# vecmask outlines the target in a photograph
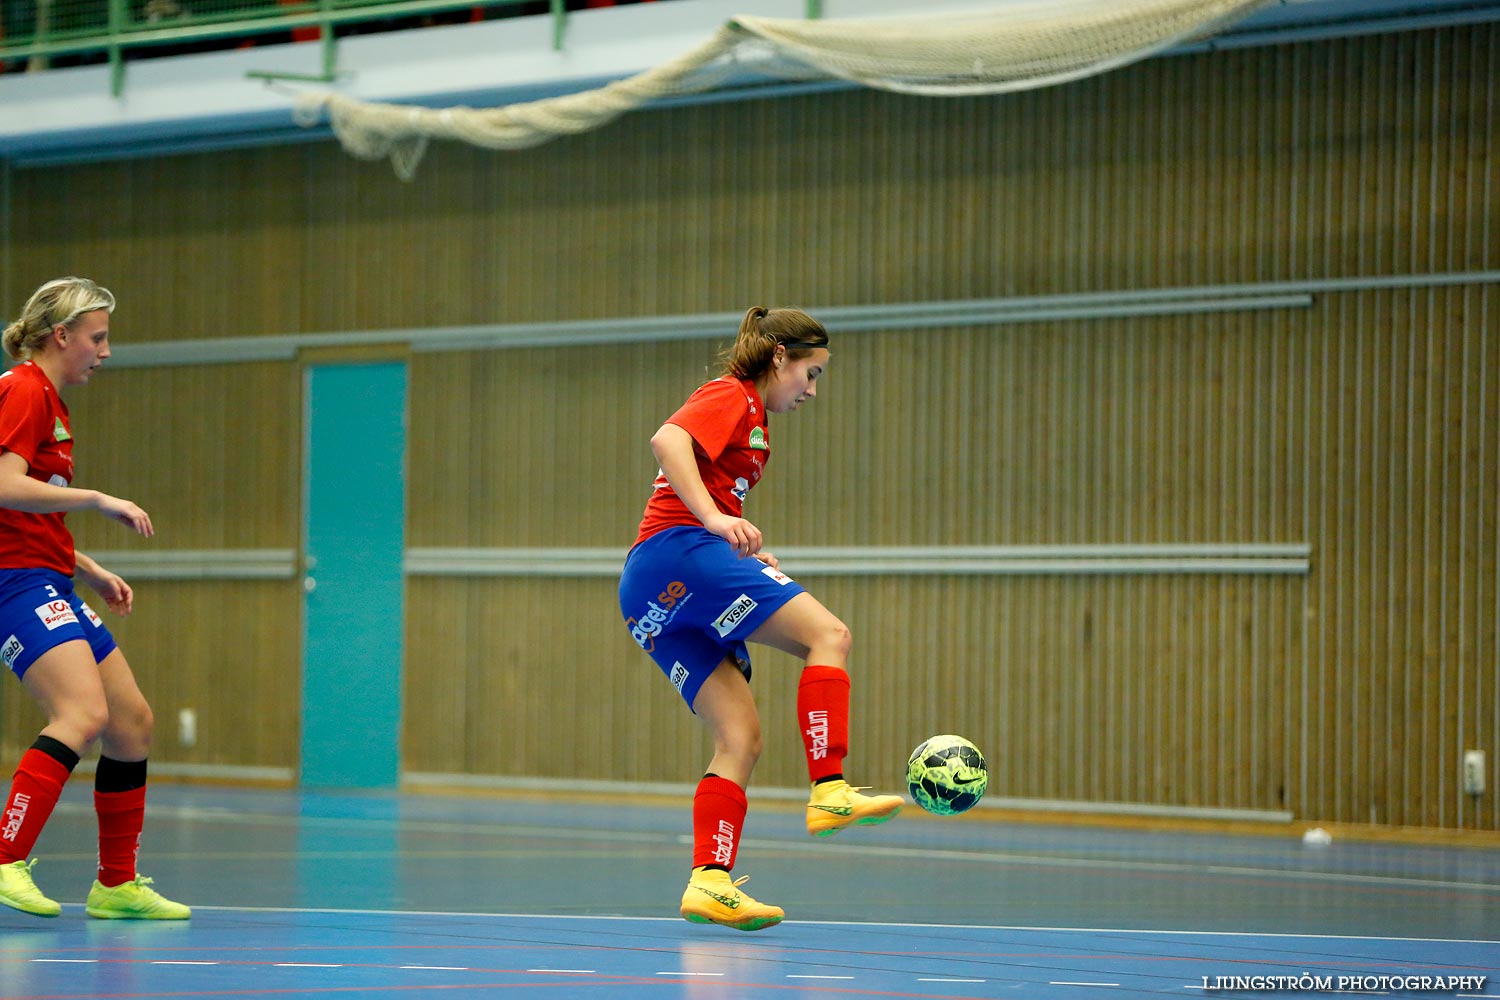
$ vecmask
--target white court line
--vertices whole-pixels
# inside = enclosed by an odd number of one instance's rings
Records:
[[[415,965],[403,965],[398,968],[405,970],[420,970],[443,971],[471,971],[466,967],[442,967]]]
[[[98,960],[94,959],[61,959],[35,958],[29,961],[37,963],[68,964],[96,964]]]
[[[1117,859],[1038,855],[1014,853],[852,845],[841,849],[840,854],[872,857],[973,862],[1001,866],[1074,868],[1218,875],[1261,878],[1270,877],[1299,881],[1453,889],[1500,893],[1500,884],[1426,879],[1267,867],[1255,867],[1173,862],[1134,861]],[[761,847],[785,852],[808,853],[818,850],[820,846],[801,842],[749,838],[741,841],[741,847]],[[689,842],[690,838],[680,837],[681,842]]]
[[[1217,931],[1149,928],[970,924],[948,924],[924,922],[846,921],[842,920],[797,920],[799,926],[918,929],[949,929],[1076,934],[1148,935],[1211,937],[1216,938],[1251,938],[1428,943],[1500,945],[1500,939],[1473,939],[1251,931]],[[255,907],[195,904],[192,909],[233,913],[272,913],[506,919],[534,922],[540,920],[582,922],[588,921],[642,923],[648,922],[682,925],[682,917],[587,915],[424,910],[383,910],[352,908]],[[841,848],[841,854],[856,848]]]
[[[344,966],[340,964],[302,963],[274,963],[274,967],[295,968],[343,968]]]
[[[831,980],[852,980],[856,977],[851,976],[833,975],[786,974],[786,978],[792,979]]]
[[[1284,878],[1289,880],[1457,889],[1500,893],[1500,885],[1345,873],[1313,872],[1297,869],[1192,864],[984,852],[854,845],[843,847],[839,853],[848,855],[933,860],[955,860],[1000,865],[1090,868]],[[630,842],[656,844],[691,842],[684,834],[542,828],[512,824],[493,825],[471,822],[381,819],[359,821],[366,824],[391,826],[414,831],[447,832],[477,830],[493,833],[585,841]],[[231,812],[188,806],[167,806],[153,809],[153,815],[170,815],[184,820],[286,825],[286,816]],[[826,849],[821,845],[800,841],[750,838],[741,842],[742,846],[767,848],[798,853],[810,853]],[[303,817],[298,820],[300,826],[347,826],[352,820],[332,817]],[[58,803],[55,812],[89,811],[90,805]]]

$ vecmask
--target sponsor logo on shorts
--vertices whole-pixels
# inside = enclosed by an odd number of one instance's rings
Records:
[[[757,607],[757,603],[747,595],[741,594],[713,621],[713,626],[721,637],[725,637],[737,627],[753,609]]]
[[[15,841],[29,808],[30,796],[24,793],[16,792],[12,799],[12,803],[3,816],[3,827],[0,827],[0,840]]]
[[[96,627],[104,627],[103,621],[89,606],[86,602],[80,602],[80,609],[86,618]]]
[[[7,669],[13,669],[19,656],[24,650],[24,646],[13,633],[0,648],[0,659]]]
[[[713,856],[715,863],[729,867],[734,856],[735,836],[734,826],[726,820],[719,820],[718,829],[713,838],[714,849]]]
[[[49,631],[70,623],[77,623],[77,618],[72,608],[66,600],[58,599],[39,606],[34,610],[45,626]]]
[[[776,568],[767,565],[763,567],[762,572],[770,578],[779,584],[785,585],[791,582],[791,578],[782,573]]]
[[[674,580],[652,601],[648,602],[646,610],[639,615],[626,619],[626,625],[635,641],[649,654],[655,649],[655,637],[660,634],[664,626],[675,617],[677,607],[692,597],[684,582]]]
[[[687,670],[679,661],[675,661],[669,675],[669,679],[677,691],[681,694],[689,675]]]

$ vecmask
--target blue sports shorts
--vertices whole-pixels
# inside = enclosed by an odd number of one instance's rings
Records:
[[[738,557],[727,542],[700,526],[677,526],[658,533],[636,545],[628,555],[618,590],[624,625],[634,641],[653,658],[691,709],[701,685],[726,656],[733,655],[748,680],[752,669],[745,639],[775,612],[804,589],[789,577],[751,557]]]
[[[89,643],[97,663],[116,648],[115,640],[101,619],[75,592],[72,578],[48,569],[0,569],[0,660],[20,679],[40,655],[65,642],[81,638]]]

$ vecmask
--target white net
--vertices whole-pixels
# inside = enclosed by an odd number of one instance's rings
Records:
[[[602,126],[622,114],[667,96],[712,90],[736,75],[836,77],[879,89],[935,96],[989,94],[1045,86],[1100,73],[1150,56],[1183,41],[1210,33],[1272,0],[1015,0],[982,12],[902,18],[810,20],[775,19],[745,15],[734,18],[705,43],[669,63],[587,92],[488,109],[454,107],[441,109],[358,101],[333,92],[304,94],[294,110],[301,124],[316,125],[325,115],[347,152],[362,159],[390,158],[399,177],[411,179],[430,139],[457,140],[492,149],[518,149]]]

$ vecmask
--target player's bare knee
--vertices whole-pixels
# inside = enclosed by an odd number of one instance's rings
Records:
[[[830,622],[824,627],[819,646],[834,650],[842,657],[847,657],[852,649],[852,634],[847,626],[839,619],[830,617]]]
[[[154,727],[154,715],[148,703],[142,700],[123,706],[116,706],[109,719],[104,735],[106,746],[122,757],[132,759],[148,756]]]
[[[103,734],[109,722],[108,710],[101,700],[97,703],[87,703],[72,705],[49,724],[48,728],[64,735],[56,737],[71,747],[91,747]]]
[[[716,751],[734,758],[747,765],[753,766],[758,760],[762,751],[762,738],[759,725],[723,734],[717,742]]]

